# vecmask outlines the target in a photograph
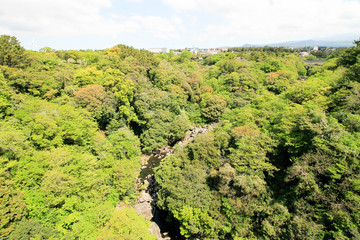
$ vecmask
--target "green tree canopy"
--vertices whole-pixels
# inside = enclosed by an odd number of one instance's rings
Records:
[[[0,65],[12,67],[24,67],[28,64],[28,60],[26,54],[25,49],[21,46],[19,41],[14,36],[2,35],[0,37]]]

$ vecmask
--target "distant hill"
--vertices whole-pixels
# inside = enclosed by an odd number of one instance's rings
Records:
[[[266,46],[277,47],[281,47],[298,48],[307,47],[311,46],[311,47],[315,46],[334,47],[350,47],[354,45],[352,40],[334,41],[314,40],[305,40],[301,41],[289,41],[280,43],[264,44],[245,44],[240,47],[262,47]]]

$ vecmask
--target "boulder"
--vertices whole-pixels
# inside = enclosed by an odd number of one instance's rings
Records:
[[[151,222],[150,226],[149,231],[151,234],[156,236],[157,238],[157,240],[161,240],[164,238],[162,238],[159,226],[154,222]]]
[[[151,204],[147,202],[142,202],[144,203],[139,203],[134,206],[134,208],[136,211],[138,215],[140,215],[144,216],[147,220],[151,220],[153,217],[152,208]]]
[[[145,202],[149,203],[153,200],[150,194],[145,191],[142,191],[140,195],[140,197],[138,201],[139,203],[143,203]]]

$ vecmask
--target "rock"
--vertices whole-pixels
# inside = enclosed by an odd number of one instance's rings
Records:
[[[162,238],[159,226],[154,222],[151,222],[149,230],[149,232],[157,237],[157,240],[161,240],[164,238]]]
[[[156,203],[158,200],[157,194],[159,190],[159,186],[155,180],[154,174],[151,174],[141,178],[144,180],[138,178],[136,182],[140,185],[142,181],[143,183],[139,189],[146,189],[141,191],[139,196],[138,203],[134,207],[138,215],[143,215],[147,220],[152,220],[154,216],[156,207]],[[152,157],[158,158],[159,160],[164,158],[174,153],[175,149],[171,146],[167,146],[153,151],[152,156],[143,156],[141,159],[141,169],[150,168],[151,171],[155,166],[152,160],[150,163],[149,160]],[[207,126],[198,126],[194,127],[187,131],[185,135],[182,140],[178,142],[178,146],[184,146],[194,139],[198,134],[206,133],[215,128],[215,123]],[[149,232],[157,237],[158,240],[170,240],[170,237],[165,234],[163,238],[159,226],[155,222],[151,222]]]
[[[151,220],[153,217],[152,208],[151,204],[147,202],[142,202],[144,203],[139,203],[134,206],[134,208],[136,211],[138,215],[140,215],[144,216],[147,220]]]
[[[140,203],[148,202],[149,203],[153,200],[150,194],[144,191],[142,191],[140,195],[140,197],[138,201]]]

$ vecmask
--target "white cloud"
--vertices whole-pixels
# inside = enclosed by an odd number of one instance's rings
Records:
[[[182,20],[176,17],[169,19],[163,17],[155,16],[144,16],[146,17],[139,16],[135,16],[131,18],[131,20],[139,24],[142,31],[143,29],[144,33],[146,33],[156,37],[164,39],[179,38],[179,31],[182,27],[181,26]]]
[[[360,33],[360,2],[355,0],[258,0],[240,0],[236,1],[232,0],[187,0],[189,8],[181,7],[183,1],[171,0],[162,0],[169,6],[178,10],[193,10],[196,5],[198,14],[206,14],[219,19],[219,23],[208,24],[205,31],[201,33],[196,37],[204,42],[211,40],[224,40],[245,39],[261,41],[274,41],[274,39],[304,39],[344,33],[355,32]]]
[[[24,0],[9,0],[2,4],[0,19],[1,31],[19,35],[33,34],[35,32],[40,36],[78,36],[78,35],[95,33],[107,35],[112,35],[116,29],[117,24],[111,19],[101,16],[99,9],[111,7],[111,0],[76,0],[78,1],[68,0],[57,1],[39,0],[32,1]]]
[[[177,28],[180,27],[182,20],[176,17],[170,19],[158,16],[137,16],[127,17],[110,14],[107,16],[101,14],[101,10],[109,8],[113,5],[110,0],[63,0],[59,1],[39,0],[30,1],[28,0],[7,0],[0,10],[0,33],[19,36],[54,37],[75,37],[87,35],[98,36],[116,37],[121,34],[127,34],[146,33],[159,38],[177,38]],[[128,0],[131,1],[142,1],[140,0]]]
[[[182,1],[176,0],[162,0],[163,2],[164,3],[172,8],[177,11],[190,10],[198,9],[202,6],[198,5],[198,1],[196,0],[180,0]]]
[[[130,44],[147,46],[148,42],[155,43],[159,40],[166,44],[173,45],[174,41],[178,44],[199,44],[203,45],[222,44],[231,44],[247,42],[256,43],[268,43],[276,41],[304,39],[348,33],[360,33],[360,0],[233,0],[159,0],[155,1],[133,0],[123,0],[120,4],[114,0],[2,0],[0,11],[0,34],[7,34],[16,36],[20,38],[50,38],[55,39],[66,38],[70,42],[72,38],[93,36],[100,40],[106,38],[115,41],[126,41]],[[128,4],[141,2],[141,5]]]

